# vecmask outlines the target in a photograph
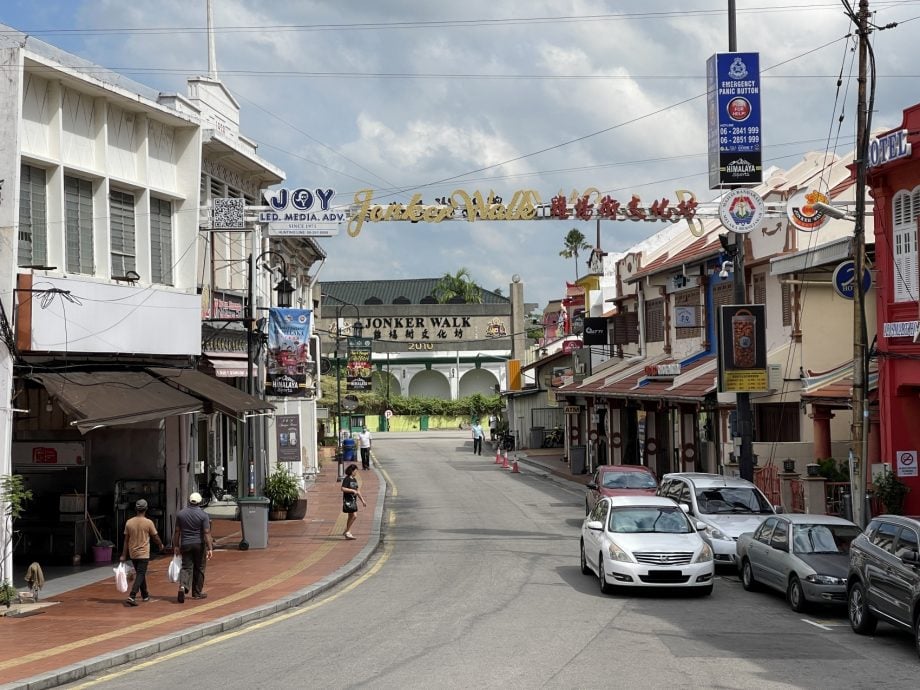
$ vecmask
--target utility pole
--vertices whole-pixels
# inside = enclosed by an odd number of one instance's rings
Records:
[[[850,458],[851,502],[853,521],[862,528],[865,524],[865,471],[864,442],[869,411],[866,390],[867,369],[866,344],[865,299],[862,280],[865,263],[865,204],[869,134],[867,130],[867,70],[869,19],[869,0],[860,0],[858,14],[858,68],[856,182],[855,226],[852,251],[855,271],[853,378],[851,439]]]
[[[739,469],[741,478],[750,481],[754,480],[754,471],[750,395],[746,392],[737,392],[736,397],[736,418],[737,428],[741,438]],[[733,300],[735,304],[747,304],[745,279],[744,244],[744,235],[740,233],[734,233],[735,237],[733,264]],[[736,11],[736,5],[735,0],[728,0],[728,46],[729,52],[737,52]]]

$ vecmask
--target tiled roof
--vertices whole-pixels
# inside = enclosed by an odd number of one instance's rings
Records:
[[[376,298],[380,302],[370,302],[370,304],[422,304],[421,300],[431,295],[440,278],[418,278],[412,279],[352,281],[325,281],[320,284],[323,295],[322,306],[333,306],[341,301],[359,306],[369,304],[368,300]],[[510,299],[487,289],[482,289],[482,304],[510,304]],[[332,297],[327,304],[326,295]]]
[[[715,233],[702,237],[672,256],[665,256],[658,259],[625,280],[631,282],[651,274],[660,272],[668,268],[676,267],[716,255],[722,250]]]
[[[666,355],[660,355],[637,362],[630,360],[627,366],[614,369],[612,375],[580,386],[569,386],[562,389],[566,392],[601,397],[632,398],[646,398],[681,401],[699,401],[716,389],[715,375],[716,369],[716,355],[705,355],[685,358],[680,375],[670,380],[649,380],[645,373],[645,367],[675,360]]]
[[[802,402],[833,405],[849,407],[853,389],[852,362],[848,362],[828,372],[818,375],[810,376],[805,378],[801,398]],[[870,365],[867,390],[871,392],[876,390],[878,385],[878,375],[876,362],[872,361]]]

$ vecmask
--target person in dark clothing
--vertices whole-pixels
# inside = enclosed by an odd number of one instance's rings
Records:
[[[150,554],[150,541],[153,540],[161,552],[165,548],[157,532],[155,524],[146,516],[148,505],[146,499],[140,499],[135,503],[136,515],[125,522],[124,535],[124,548],[119,561],[123,562],[130,558],[137,574],[128,598],[124,602],[126,606],[137,606],[136,595],[140,592],[143,601],[147,603],[150,599],[146,578]]]
[[[342,481],[341,488],[343,495],[343,512],[347,514],[347,522],[344,537],[349,540],[355,539],[354,535],[350,532],[357,516],[357,501],[360,500],[364,506],[368,505],[359,490],[358,480],[354,477],[358,465],[352,464],[345,469],[345,476]]]
[[[182,562],[177,599],[178,603],[184,603],[186,594],[190,592],[195,599],[203,599],[208,596],[203,590],[205,578],[206,561],[213,556],[213,544],[210,531],[210,517],[200,506],[203,498],[197,491],[189,496],[189,506],[177,513],[174,537],[174,554],[182,556]]]

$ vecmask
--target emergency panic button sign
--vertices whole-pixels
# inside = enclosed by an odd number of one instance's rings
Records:
[[[901,477],[918,477],[917,451],[897,451],[897,475]]]

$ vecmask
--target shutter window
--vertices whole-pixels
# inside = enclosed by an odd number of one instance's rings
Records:
[[[792,294],[791,285],[785,282],[781,284],[782,314],[782,326],[792,326]]]
[[[895,302],[916,301],[918,293],[917,239],[917,217],[920,212],[920,186],[911,193],[905,190],[898,192],[893,199],[893,225],[892,229],[893,249],[893,272],[894,298]]]
[[[639,317],[638,312],[626,312],[624,315],[625,318],[627,343],[639,343]]]
[[[766,304],[766,273],[758,273],[753,275],[753,304]]]
[[[112,276],[125,276],[130,271],[136,271],[135,222],[134,204],[135,198],[133,194],[112,190],[110,194],[110,228],[111,268]]]
[[[152,198],[151,203],[150,223],[151,241],[151,282],[169,285],[173,285],[172,272],[172,207],[171,202],[163,200]]]
[[[68,272],[89,275],[94,274],[93,223],[93,209],[92,182],[78,178],[65,176],[64,182],[65,204],[65,238],[66,264]]]
[[[46,173],[44,169],[22,164],[21,171],[18,242],[18,266],[43,265],[47,264],[46,183]]]
[[[660,342],[664,340],[664,300],[660,298],[646,302],[645,308],[646,342]]]
[[[612,345],[624,345],[628,343],[627,337],[626,320],[626,313],[615,315],[611,320],[612,324]]]

